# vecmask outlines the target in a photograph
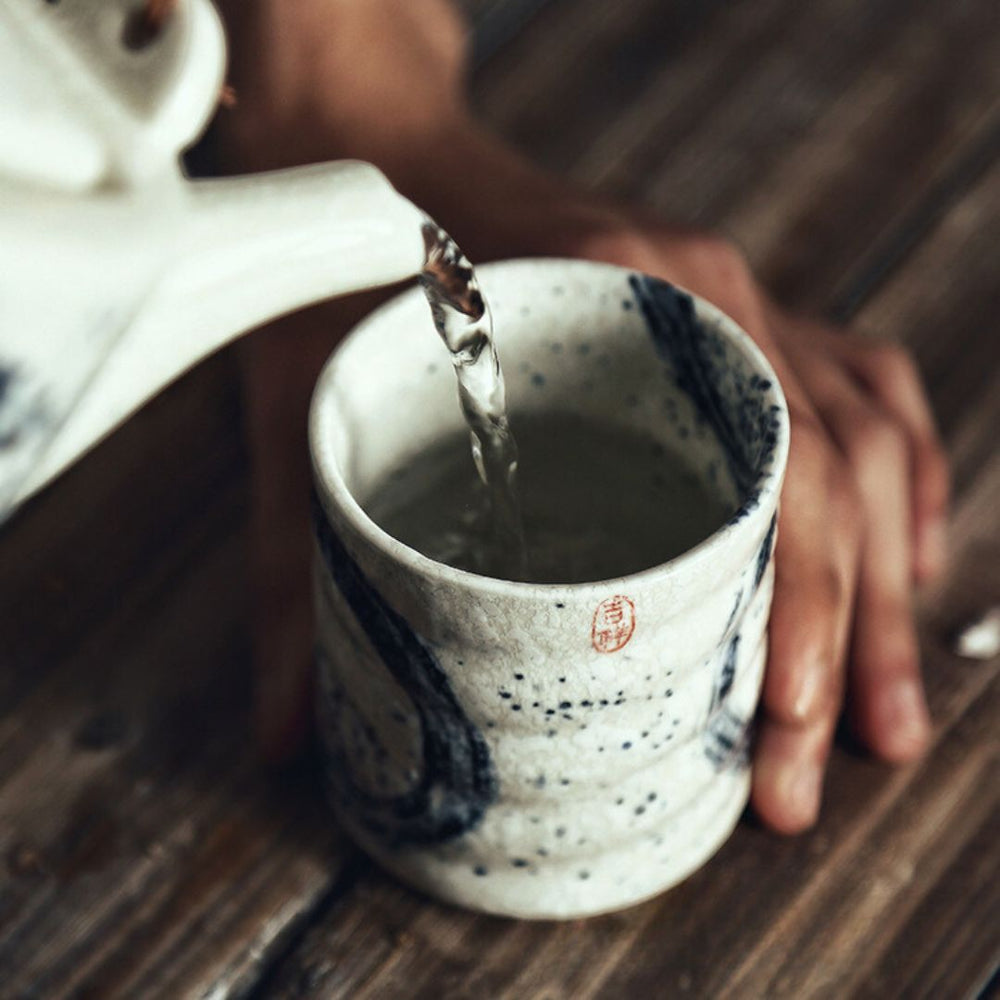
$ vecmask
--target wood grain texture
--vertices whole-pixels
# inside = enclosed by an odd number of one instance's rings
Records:
[[[238,402],[231,358],[219,358],[172,388],[17,516],[2,538],[3,563],[18,570],[0,575],[0,634],[4,635],[0,688],[0,997],[200,995],[209,982],[224,992],[256,980],[271,951],[329,888],[343,852],[337,834],[325,820],[316,787],[301,779],[290,785],[268,778],[256,759],[248,728],[249,682],[242,529],[246,480],[237,428]]]
[[[954,564],[944,585],[925,597],[921,632],[937,743],[926,763],[899,771],[880,766],[841,741],[832,764],[822,824],[808,836],[782,841],[747,820],[712,862],[673,892],[624,913],[567,924],[517,922],[469,914],[431,902],[393,882],[346,844],[326,813],[311,767],[271,776],[257,761],[251,738],[244,541],[247,480],[232,352],[216,357],[169,390],[0,530],[0,998],[121,997],[620,997],[624,996],[973,997],[995,968],[1000,946],[997,662],[962,661],[948,649],[951,630],[1000,596],[1000,361],[996,264],[1000,226],[1000,42],[996,5],[983,0],[703,2],[475,0],[477,23],[503,24],[506,36],[473,81],[483,114],[537,157],[587,183],[736,235],[775,289],[798,304],[854,314],[862,330],[907,342],[925,375],[955,471]]]
[[[581,0],[571,13],[551,10],[485,74],[482,107],[496,126],[545,161],[610,194],[638,200],[680,223],[721,228],[739,242],[770,286],[786,301],[818,310],[831,308],[894,230],[1000,121],[996,67],[1000,61],[1000,14],[986,3],[886,0],[860,5],[831,0],[796,6],[777,0],[738,4],[618,4]],[[585,65],[579,76],[562,72],[565,62]]]

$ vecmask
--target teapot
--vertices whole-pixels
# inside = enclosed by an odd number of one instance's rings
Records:
[[[221,21],[208,0],[179,0],[156,31],[144,30],[146,9],[136,0],[5,0],[0,6],[0,346],[0,519],[59,473],[176,376],[239,334],[285,312],[328,297],[402,280],[419,272],[424,263],[423,215],[370,164],[345,161],[235,178],[189,180],[181,167],[180,154],[201,133],[217,104],[224,76],[225,44]]]

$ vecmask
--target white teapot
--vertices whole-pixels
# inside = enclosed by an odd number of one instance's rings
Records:
[[[135,19],[144,16],[138,0],[3,0],[0,4],[0,518],[79,456],[173,378],[241,332],[314,300],[404,279],[418,272],[424,263],[423,215],[367,163],[342,162],[232,179],[189,181],[180,169],[179,154],[200,133],[214,110],[223,80],[226,47],[220,21],[208,0],[179,0],[159,31],[142,37]]]

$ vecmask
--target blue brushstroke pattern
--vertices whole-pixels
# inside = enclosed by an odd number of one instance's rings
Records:
[[[771,519],[768,531],[757,553],[753,590],[757,591],[766,572],[772,552],[776,530],[776,514]]]
[[[741,499],[741,506],[732,519],[737,520],[756,507],[759,501],[757,482],[773,459],[779,427],[778,406],[766,406],[766,392],[772,384],[754,373],[738,384],[734,399],[723,393],[724,380],[730,373],[724,341],[719,333],[703,325],[698,319],[692,297],[661,280],[635,274],[628,279],[659,357],[672,366],[677,386],[689,396],[701,416],[712,428],[722,448],[730,475]]]
[[[726,703],[734,682],[740,637],[738,633],[728,644],[715,681],[709,718],[703,737],[704,753],[718,771],[746,769],[749,765],[752,736],[752,721],[737,714]]]
[[[325,565],[374,649],[412,704],[419,721],[422,744],[422,760],[417,783],[400,795],[378,796],[357,784],[351,772],[349,747],[345,746],[346,732],[329,734],[328,748],[337,758],[329,769],[335,793],[357,822],[388,846],[427,845],[449,841],[475,828],[498,796],[498,783],[486,741],[473,723],[465,715],[436,656],[402,616],[387,603],[343,547],[314,494],[313,503],[314,526]],[[366,740],[378,746],[380,741],[371,726],[364,724]]]

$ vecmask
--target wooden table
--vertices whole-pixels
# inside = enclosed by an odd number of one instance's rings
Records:
[[[245,543],[248,486],[233,355],[225,352],[171,388],[4,527],[0,543],[0,997],[63,997],[975,997],[995,989],[1000,935],[1000,822],[997,747],[1000,660],[964,660],[951,653],[950,629],[1000,599],[1000,280],[1000,10],[994,0],[743,0],[479,0],[475,94],[484,117],[550,167],[689,223],[722,229],[738,240],[779,297],[909,344],[925,375],[955,470],[954,561],[948,580],[923,602],[923,648],[935,728],[934,751],[917,767],[890,770],[843,744],[834,753],[821,823],[807,836],[783,840],[745,820],[718,856],[678,889],[627,912],[579,923],[523,923],[469,914],[429,902],[383,875],[343,838],[326,811],[312,767],[273,776],[258,766],[250,735]]]

